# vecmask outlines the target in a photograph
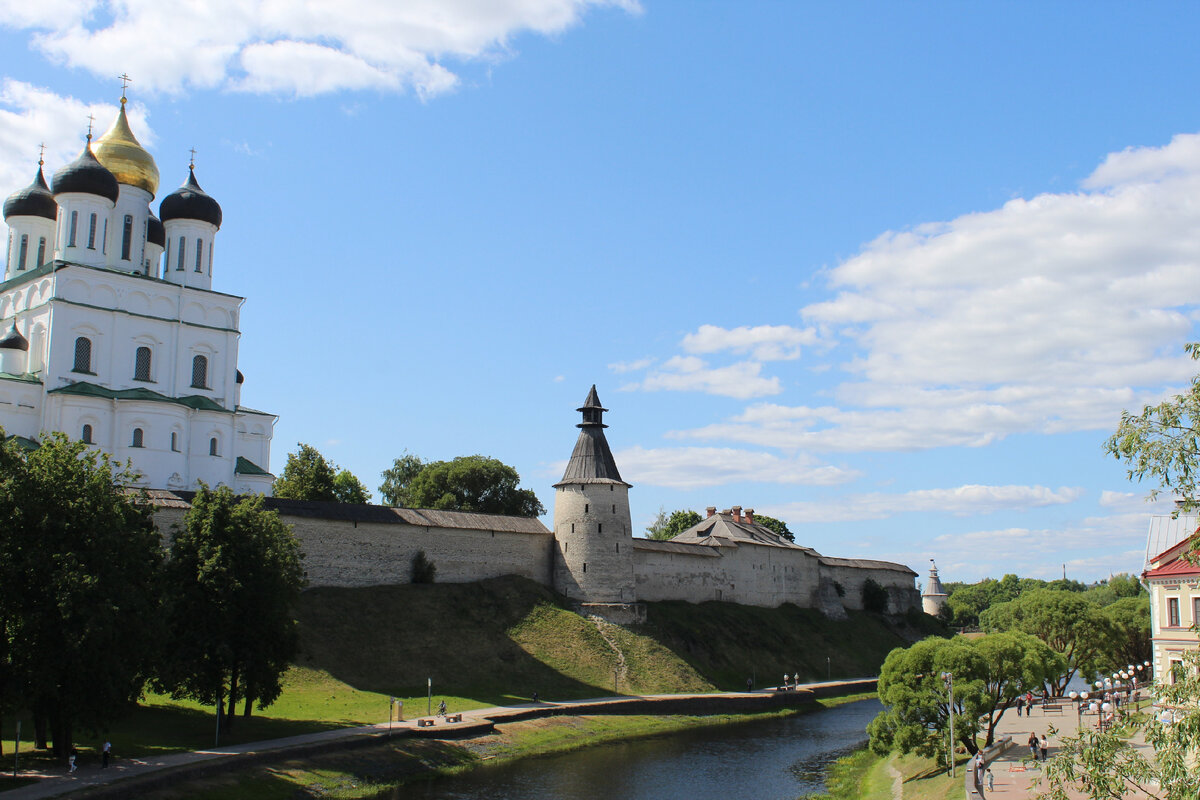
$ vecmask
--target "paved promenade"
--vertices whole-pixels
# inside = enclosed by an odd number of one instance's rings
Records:
[[[116,759],[106,770],[92,764],[82,766],[73,774],[67,774],[65,768],[57,772],[22,771],[21,776],[38,778],[39,782],[0,793],[0,800],[41,800],[134,778],[226,762],[234,769],[258,760],[292,757],[376,742],[389,733],[396,736],[444,738],[481,735],[493,729],[495,723],[564,714],[660,713],[665,714],[716,713],[759,710],[803,704],[824,696],[874,690],[875,678],[858,681],[835,681],[800,685],[799,690],[776,692],[769,689],[751,692],[603,697],[576,701],[527,703],[463,711],[461,722],[449,723],[438,718],[432,727],[419,727],[416,717],[405,721],[339,729],[229,747],[139,758]]]
[[[1027,744],[1031,732],[1041,737],[1045,733],[1048,738],[1048,756],[1053,757],[1058,751],[1058,743],[1061,738],[1077,734],[1079,718],[1072,703],[1064,700],[1061,714],[1046,713],[1038,706],[1031,715],[1018,717],[1014,709],[1007,710],[998,727],[996,739],[1011,735],[1014,745],[990,764],[994,779],[994,792],[984,792],[984,798],[996,797],[1011,800],[1034,798],[1048,788],[1044,782],[1038,783],[1042,772],[1039,766],[1029,761],[1030,750]],[[1134,746],[1143,750],[1143,755],[1149,755],[1149,749],[1140,733],[1130,741]],[[1094,727],[1097,719],[1095,715],[1083,715],[1082,725]],[[1086,796],[1080,792],[1067,792],[1073,800],[1081,800]],[[1048,732],[1052,726],[1059,732],[1052,737]],[[1131,798],[1149,796],[1130,794]]]

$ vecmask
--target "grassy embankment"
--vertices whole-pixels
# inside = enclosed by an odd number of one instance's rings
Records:
[[[833,764],[827,783],[827,794],[810,796],[809,800],[892,800],[896,776],[893,772],[899,773],[901,797],[922,800],[964,800],[965,795],[963,775],[969,758],[962,756],[959,761],[957,777],[952,778],[932,760],[913,755],[897,755],[879,756],[865,748]]]
[[[534,690],[546,701],[612,695],[617,655],[594,624],[567,610],[560,597],[530,580],[507,578],[472,584],[410,585],[349,590],[317,589],[305,592],[297,612],[301,624],[302,654],[286,677],[283,696],[267,710],[237,723],[220,741],[230,744],[387,720],[389,695],[402,698],[408,718],[426,713],[426,679],[433,680],[433,707],[443,698],[451,711],[526,701]],[[809,680],[824,679],[827,656],[833,677],[872,676],[890,649],[943,629],[923,614],[895,622],[861,612],[842,622],[829,621],[813,610],[796,608],[762,609],[715,603],[649,603],[649,623],[632,629],[605,628],[623,653],[627,667],[618,684],[621,695],[741,689],[752,674],[760,685],[777,684],[785,671]],[[212,709],[152,694],[107,733],[118,757],[191,750],[213,745]],[[101,737],[77,736],[83,765],[93,761]],[[45,753],[31,753],[25,741],[22,765],[52,767]],[[6,716],[0,727],[11,736],[15,719]],[[3,742],[6,758],[12,754],[12,739]],[[23,729],[27,739],[32,729],[26,718]]]

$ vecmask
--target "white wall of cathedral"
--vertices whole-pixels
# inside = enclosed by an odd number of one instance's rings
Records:
[[[150,274],[147,260],[146,245],[150,212],[149,204],[154,197],[147,190],[123,184],[119,186],[118,200],[110,216],[109,225],[110,234],[107,263],[111,268],[127,272]]]
[[[164,247],[155,243],[147,241],[145,249],[145,274],[154,277],[161,277],[163,253],[164,253]]]
[[[165,222],[166,243],[162,277],[168,281],[186,286],[210,290],[212,279],[213,245],[217,227],[211,224],[197,220],[176,219]]]
[[[17,435],[32,439],[37,437],[42,428],[42,388],[40,384],[0,378],[0,426],[7,435]]]
[[[107,251],[112,243],[112,233],[109,224],[114,204],[107,199],[93,194],[69,192],[56,195],[59,211],[55,257],[61,259],[91,266],[103,267],[107,265],[108,257]]]
[[[273,427],[275,419],[273,415],[243,412],[236,415],[235,420],[236,439],[235,444],[235,456],[242,456],[263,469],[269,471],[271,441],[273,436]]]
[[[6,264],[5,280],[11,279],[52,260],[55,243],[55,221],[38,216],[15,216],[8,219],[9,233]]]

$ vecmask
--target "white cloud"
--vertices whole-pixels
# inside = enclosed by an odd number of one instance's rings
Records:
[[[784,325],[743,326],[731,329],[705,324],[694,333],[687,334],[682,341],[683,350],[690,353],[707,354],[728,351],[740,354],[750,354],[754,361],[792,360],[800,357],[801,346],[810,346],[819,342],[815,328],[800,329]]]
[[[1078,191],[1014,200],[996,210],[882,235],[827,274],[834,295],[801,309],[805,321],[853,353],[839,365],[850,378],[837,385],[822,406],[755,405],[739,416],[696,430],[674,433],[677,437],[841,451],[902,450],[947,446],[981,446],[1017,432],[1050,433],[1114,429],[1122,408],[1136,408],[1179,390],[1196,370],[1181,348],[1194,334],[1198,311],[1195,287],[1200,284],[1200,203],[1200,135],[1188,133],[1159,148],[1142,148],[1109,155]]]
[[[645,369],[653,364],[656,359],[650,358],[644,358],[627,362],[618,362],[607,364],[609,370],[617,374],[621,374],[634,371],[639,371]]]
[[[643,448],[639,446],[616,452],[614,456],[625,479],[636,485],[651,485],[685,490],[734,483],[747,482],[829,486],[856,479],[860,474],[850,469],[820,463],[807,457],[783,458],[767,453],[725,448]],[[566,465],[565,461],[552,466],[552,472],[561,475]]]
[[[719,367],[712,367],[704,360],[694,356],[675,356],[664,362],[661,368],[650,373],[641,382],[623,386],[622,390],[641,389],[647,391],[695,391],[740,399],[747,399],[780,393],[782,388],[778,377],[765,377],[761,375],[762,364],[746,361]]]
[[[1075,502],[1085,493],[1081,488],[1061,487],[1056,490],[1041,486],[1008,485],[1004,486],[965,485],[953,488],[918,490],[902,493],[869,493],[846,496],[829,502],[801,502],[764,506],[759,510],[794,524],[883,519],[902,513],[944,513],[959,516],[979,515],[1004,510],[1025,510]]]
[[[210,0],[204,3],[173,3],[156,0],[57,0],[34,4],[0,0],[0,18],[7,27],[37,31],[32,44],[52,60],[108,77],[128,70],[145,89],[173,92],[189,87],[221,87],[304,96],[340,90],[411,88],[423,97],[451,90],[460,80],[443,62],[492,61],[512,54],[512,40],[523,32],[552,36],[577,25],[589,9],[611,5],[635,14],[641,11],[637,0],[455,0],[313,0],[301,4],[279,0]]]

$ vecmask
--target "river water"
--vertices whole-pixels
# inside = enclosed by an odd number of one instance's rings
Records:
[[[760,800],[793,800],[807,793],[823,791],[827,765],[866,743],[865,725],[883,708],[877,700],[869,699],[797,716],[686,731],[666,736],[608,744],[555,756],[531,758],[409,786],[379,795],[379,800],[651,800],[731,800],[750,797]]]

